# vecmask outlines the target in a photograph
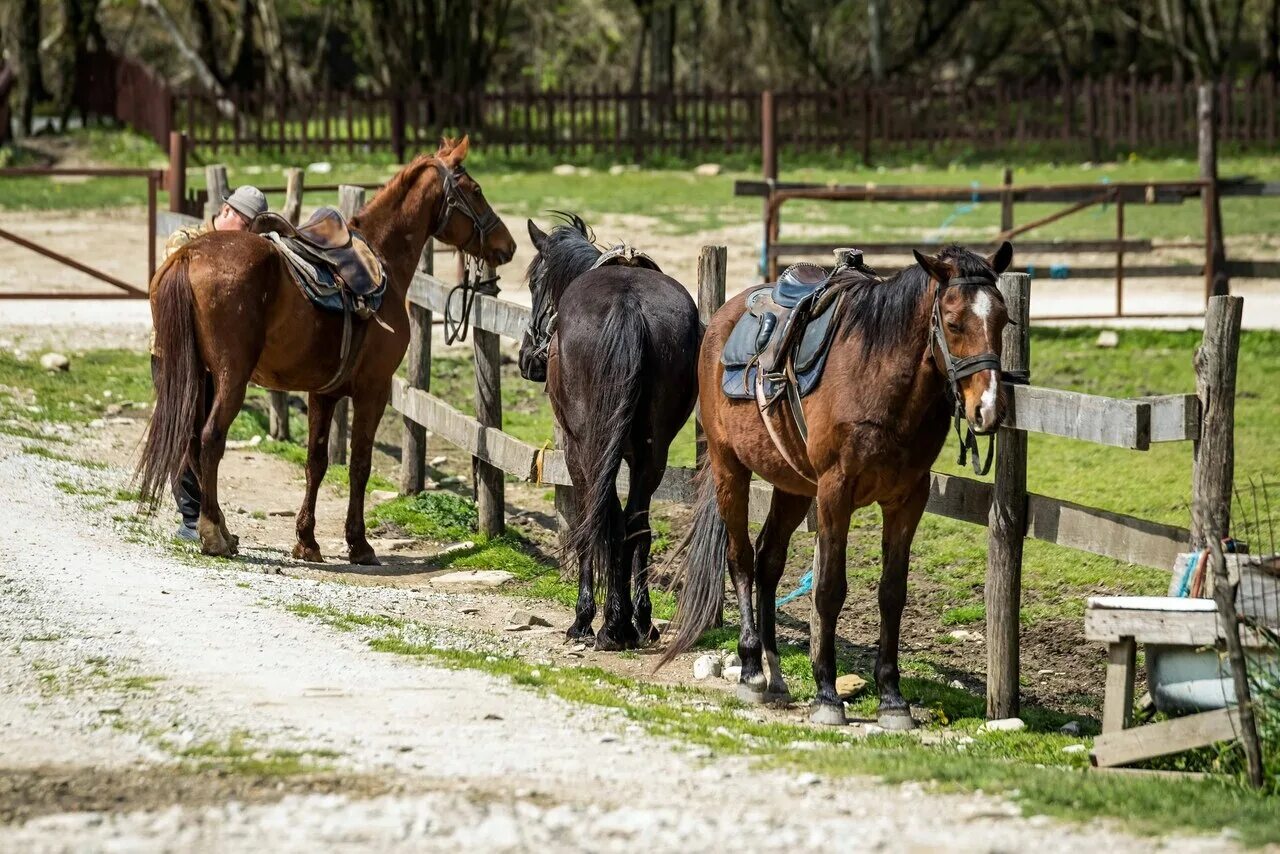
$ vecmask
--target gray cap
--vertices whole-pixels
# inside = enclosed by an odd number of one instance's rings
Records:
[[[259,215],[266,212],[268,207],[264,194],[256,187],[249,185],[243,185],[234,190],[224,201],[229,206],[248,220],[252,221]]]

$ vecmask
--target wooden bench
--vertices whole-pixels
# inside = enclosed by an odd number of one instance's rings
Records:
[[[1240,728],[1236,708],[1209,711],[1135,727],[1132,720],[1137,645],[1141,643],[1194,647],[1215,647],[1222,637],[1216,605],[1212,599],[1160,597],[1093,597],[1088,600],[1085,618],[1085,639],[1108,644],[1108,654],[1102,733],[1095,741],[1090,761],[1099,768],[1114,767],[1235,739]]]

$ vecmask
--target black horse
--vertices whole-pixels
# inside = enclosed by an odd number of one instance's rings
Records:
[[[561,435],[578,507],[568,543],[579,564],[579,592],[575,621],[566,634],[572,638],[589,638],[595,614],[595,578],[602,579],[606,597],[604,623],[596,639],[597,650],[631,649],[658,636],[652,625],[647,575],[651,536],[648,516],[651,499],[664,474],[670,444],[692,411],[697,393],[696,362],[702,331],[695,304],[686,289],[642,256],[622,253],[607,264],[586,225],[577,215],[565,215],[566,222],[545,233],[530,219],[528,232],[538,252],[525,275],[532,295],[533,321],[523,340],[518,361],[523,378],[545,383]],[[623,458],[630,468],[630,486],[624,513],[614,483]],[[634,604],[629,596],[632,578],[636,585]]]

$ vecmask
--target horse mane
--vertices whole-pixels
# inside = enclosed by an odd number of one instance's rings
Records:
[[[533,293],[541,293],[543,288],[550,288],[549,293],[558,297],[570,282],[589,269],[603,255],[602,251],[594,242],[594,234],[578,214],[553,211],[563,222],[550,229],[540,250],[526,271],[526,279]]]
[[[920,304],[928,292],[931,277],[919,264],[913,263],[886,280],[869,279],[858,270],[848,269],[838,272],[832,280],[832,285],[843,285],[850,288],[834,320],[836,332],[841,338],[860,337],[863,358],[908,345],[919,331],[914,325]],[[953,243],[939,253],[938,258],[948,262],[956,269],[959,276],[986,275],[995,278],[994,271],[984,257]],[[980,287],[975,284],[960,287]]]

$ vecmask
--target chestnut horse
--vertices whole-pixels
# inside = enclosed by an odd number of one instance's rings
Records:
[[[1013,256],[1007,242],[989,260],[956,246],[933,258],[916,253],[917,263],[884,282],[847,269],[833,275],[831,287],[849,288],[833,320],[834,338],[821,382],[802,402],[809,436],[805,443],[783,405],[767,414],[786,451],[775,445],[756,401],[728,399],[721,390],[721,356],[727,337],[746,308],[746,294],[731,299],[713,316],[705,335],[699,359],[700,410],[707,441],[709,474],[701,483],[686,555],[677,636],[664,654],[661,665],[692,646],[720,609],[726,561],[736,590],[741,619],[738,650],[742,663],[738,697],[755,703],[789,698],[776,649],[775,598],[790,539],[816,496],[818,526],[810,654],[817,692],[813,721],[841,725],[847,721],[836,689],[835,628],[846,594],[846,547],[852,511],[879,502],[883,512],[882,571],[878,594],[881,622],[875,677],[880,699],[878,719],[885,728],[908,729],[914,725],[899,686],[898,648],[911,543],[929,494],[930,468],[942,447],[957,405],[975,433],[991,433],[1005,417],[998,370],[1002,332],[1009,318],[995,282]],[[753,472],[774,485],[769,514],[753,550],[748,531],[748,493]],[[759,630],[752,594],[758,581]],[[762,651],[770,672],[765,680]]]
[[[345,531],[351,563],[373,565],[379,562],[365,535],[364,501],[375,432],[390,397],[392,378],[410,342],[406,294],[423,247],[430,236],[496,266],[511,260],[516,243],[462,165],[470,145],[466,137],[456,144],[446,139],[437,154],[419,156],[390,180],[351,222],[385,261],[389,282],[379,315],[385,326],[366,320],[353,336],[353,366],[339,386],[326,390],[339,371],[343,316],[314,308],[291,277],[279,252],[269,241],[249,232],[211,232],[191,242],[167,259],[153,279],[150,296],[159,357],[156,403],[138,465],[141,492],[152,501],[191,458],[203,493],[198,531],[205,554],[225,556],[235,554],[237,541],[227,529],[218,496],[218,470],[229,426],[240,410],[250,380],[270,389],[309,392],[309,426],[305,497],[296,522],[295,558],[318,562],[324,560],[314,535],[316,495],[328,465],[327,446],[334,407],[343,396],[352,397],[350,495]],[[212,400],[203,400],[206,372],[212,382]]]
[[[519,364],[523,378],[545,383],[555,416],[563,432],[565,458],[573,481],[577,512],[569,535],[570,549],[579,561],[579,591],[575,618],[567,637],[590,639],[595,612],[595,580],[599,578],[606,592],[603,626],[594,640],[597,650],[621,650],[655,639],[647,577],[652,535],[649,520],[650,500],[665,474],[669,447],[692,411],[697,396],[696,361],[701,332],[696,306],[685,288],[641,256],[638,264],[626,253],[613,265],[592,241],[585,223],[576,215],[565,215],[568,221],[545,234],[530,220],[529,234],[538,252],[526,274],[532,297],[533,321],[522,342]],[[620,506],[615,483],[623,458],[628,462],[630,477],[626,507]]]

